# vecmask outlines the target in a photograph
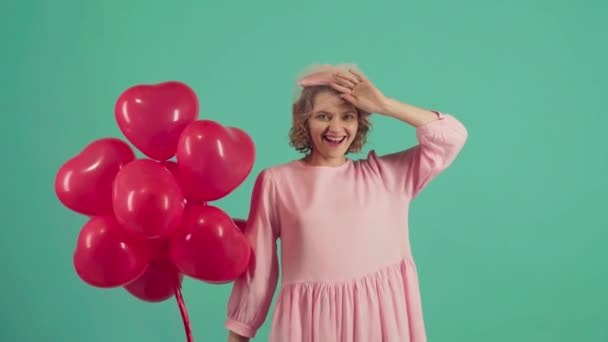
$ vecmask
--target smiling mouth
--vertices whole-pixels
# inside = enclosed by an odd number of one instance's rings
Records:
[[[346,140],[346,136],[340,137],[333,137],[325,135],[323,135],[323,140],[324,140],[329,143],[334,145],[338,145],[342,143],[342,142]]]

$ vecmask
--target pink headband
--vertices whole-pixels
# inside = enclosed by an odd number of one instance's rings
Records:
[[[321,72],[316,72],[306,76],[306,77],[302,78],[298,84],[303,87],[311,86],[324,85],[328,85],[332,82],[332,78],[331,73],[334,71],[319,71]]]

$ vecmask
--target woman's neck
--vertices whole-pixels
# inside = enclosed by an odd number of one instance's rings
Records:
[[[337,167],[341,166],[349,160],[345,155],[339,158],[327,158],[323,156],[320,156],[312,154],[304,157],[302,161],[308,165],[313,166],[320,166]]]

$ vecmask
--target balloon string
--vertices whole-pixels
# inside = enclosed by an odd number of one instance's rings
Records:
[[[190,326],[190,323],[187,311],[181,292],[181,285],[178,278],[175,284],[175,294],[176,298],[180,311],[184,325],[185,331],[187,338],[187,342],[193,342],[193,338]]]

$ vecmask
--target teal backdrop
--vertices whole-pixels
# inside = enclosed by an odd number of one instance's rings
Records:
[[[136,299],[120,288],[102,290],[87,285],[77,277],[72,265],[72,252],[85,218],[64,208],[55,197],[53,183],[59,166],[93,140],[103,137],[123,137],[114,121],[113,106],[120,93],[130,86],[178,79],[194,88],[201,104],[201,117],[246,130],[255,141],[258,154],[253,172],[237,190],[214,204],[236,217],[246,217],[254,176],[263,168],[299,157],[287,144],[294,75],[311,63],[356,63],[387,95],[423,107],[436,109],[456,115],[469,129],[469,141],[452,167],[431,183],[411,208],[411,239],[419,272],[429,341],[499,342],[504,341],[608,341],[608,265],[607,174],[608,170],[606,97],[608,85],[605,13],[608,5],[598,0],[577,2],[540,0],[488,1],[239,1],[48,1],[23,0],[0,4],[2,144],[3,148],[1,256],[2,264],[0,341],[186,341],[175,299],[153,305]],[[183,290],[196,342],[225,341],[225,306],[232,285],[210,285],[187,278]],[[376,115],[369,143],[361,158],[371,149],[387,154],[416,144],[414,130],[405,124]],[[270,323],[267,319],[256,340],[267,341]]]

